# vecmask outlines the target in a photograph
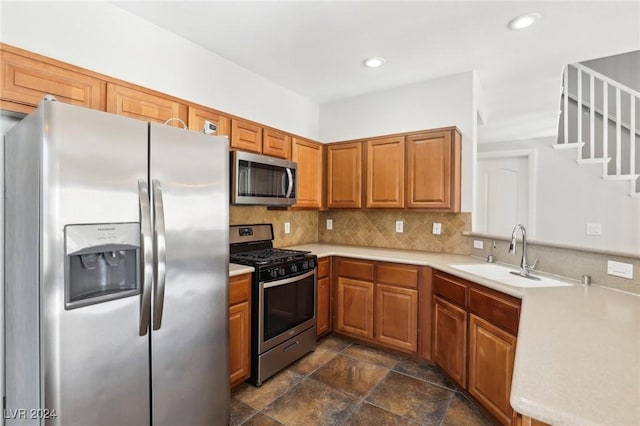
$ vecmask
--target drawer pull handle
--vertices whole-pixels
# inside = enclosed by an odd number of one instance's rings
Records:
[[[283,352],[287,352],[289,351],[299,344],[300,342],[297,340],[283,349]]]

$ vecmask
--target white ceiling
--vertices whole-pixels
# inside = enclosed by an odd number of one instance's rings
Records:
[[[179,1],[151,2],[115,2],[118,6],[322,105],[339,99],[392,88],[449,75],[476,70],[483,94],[482,101],[487,122],[478,128],[479,142],[541,136],[554,132],[558,114],[560,77],[564,64],[582,61],[640,49],[640,1],[570,2],[561,1],[543,2],[519,1],[488,2],[434,1],[357,1],[269,1],[249,2],[243,1],[201,2]],[[534,26],[518,32],[508,30],[506,24],[512,18],[526,12],[540,12],[543,18]],[[368,56],[384,56],[388,63],[380,69],[367,69],[360,64]]]

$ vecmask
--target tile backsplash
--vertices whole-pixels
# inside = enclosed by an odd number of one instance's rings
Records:
[[[383,210],[334,210],[326,212],[320,212],[318,216],[318,242],[325,243],[365,246],[463,254],[470,255],[470,249],[467,238],[462,234],[471,230],[471,213],[441,213]],[[432,235],[432,223],[442,223],[442,233],[438,235]],[[403,221],[403,233],[396,233],[395,223],[399,220]],[[333,230],[326,230],[326,219],[333,219]]]
[[[248,224],[272,223],[274,228],[274,246],[279,247],[318,242],[318,211],[290,210],[271,210],[264,206],[230,206],[230,225]],[[288,235],[284,233],[284,223],[289,222],[291,227],[291,231]]]

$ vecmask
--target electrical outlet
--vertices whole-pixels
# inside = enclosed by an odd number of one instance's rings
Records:
[[[395,224],[396,233],[403,233],[403,222],[401,219],[400,221],[396,221]]]
[[[332,230],[333,228],[333,220],[331,219],[327,219],[326,222],[326,229],[328,230]]]
[[[483,249],[483,241],[481,240],[474,240],[473,245],[474,249]]]
[[[602,225],[599,223],[587,223],[586,226],[586,235],[595,236],[602,235]]]
[[[609,260],[607,267],[607,273],[610,275],[616,276],[624,278],[633,279],[633,264],[626,263],[613,261]]]
[[[289,234],[291,231],[290,222],[285,222],[284,225],[284,232],[285,234]]]
[[[432,229],[432,233],[435,235],[440,235],[442,230],[442,226],[441,223],[433,223]]]

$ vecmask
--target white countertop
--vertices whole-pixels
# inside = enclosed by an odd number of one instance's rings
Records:
[[[236,264],[230,263],[229,266],[229,277],[231,277],[248,273],[252,273],[254,270],[254,268],[250,266]]]
[[[452,264],[485,263],[481,260],[467,256],[400,250],[325,244],[306,244],[288,248],[311,251],[319,257],[338,256],[430,266],[522,299],[522,305],[510,403],[520,413],[553,425],[640,425],[640,296],[596,286],[586,287],[578,286],[527,289],[514,287],[483,278],[451,267]],[[568,283],[577,284],[574,280],[564,279]]]
[[[640,425],[640,296],[595,286],[587,287],[575,286],[554,288],[526,289],[523,298],[511,394],[511,404],[518,412],[553,425]]]

